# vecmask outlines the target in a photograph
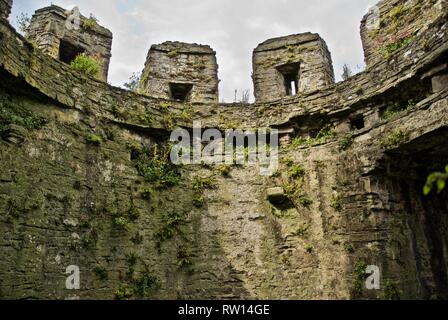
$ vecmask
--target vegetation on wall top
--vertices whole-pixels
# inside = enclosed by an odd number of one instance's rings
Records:
[[[94,17],[91,13],[88,19],[87,17],[83,22],[83,28],[87,30],[91,30],[94,29],[97,24],[98,21],[96,17]]]
[[[73,69],[81,72],[89,76],[90,76],[94,77],[99,75],[100,70],[100,66],[98,61],[94,58],[90,57],[84,53],[80,53],[70,64]]]

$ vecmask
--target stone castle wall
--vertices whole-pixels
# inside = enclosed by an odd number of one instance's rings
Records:
[[[0,37],[5,45],[0,46],[0,236],[0,298],[7,299],[426,299],[447,299],[447,190],[424,197],[422,187],[429,173],[443,170],[448,156],[448,88],[443,84],[448,50],[447,16],[446,12],[404,48],[392,53],[392,59],[381,59],[367,71],[345,81],[286,99],[258,103],[245,107],[207,102],[192,104],[187,101],[170,101],[119,89],[89,78],[36,49],[4,23],[0,23]],[[230,129],[277,128],[292,136],[280,149],[280,170],[271,177],[260,176],[257,166],[231,166],[226,175],[221,166],[200,165],[176,167],[165,163],[163,156],[169,134],[175,127],[192,128],[192,121],[201,121],[204,128]],[[362,285],[366,265],[377,265],[381,273],[381,290],[368,290]],[[71,264],[81,268],[81,289],[75,291],[65,289],[66,269]],[[164,172],[163,179],[154,179],[153,172]]]

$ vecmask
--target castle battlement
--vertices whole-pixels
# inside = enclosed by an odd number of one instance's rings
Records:
[[[32,18],[31,23],[27,31],[26,37],[45,53],[63,62],[70,64],[79,54],[84,53],[89,56],[95,58],[100,66],[100,71],[99,78],[107,82],[111,54],[112,40],[112,33],[107,29],[99,25],[96,20],[92,17],[87,18],[74,10],[68,11],[56,5],[52,5],[36,11]]]
[[[141,84],[141,92],[154,97],[185,102],[189,102],[218,103],[218,66],[216,58],[216,54],[211,47],[205,45],[191,44],[176,42],[164,42],[164,43],[152,46],[149,50],[145,67],[142,73]]]

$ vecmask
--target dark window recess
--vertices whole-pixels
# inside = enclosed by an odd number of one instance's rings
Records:
[[[349,120],[351,121],[351,125],[353,130],[357,129],[358,130],[365,128],[365,124],[364,119],[363,117],[359,117]]]
[[[317,138],[318,135],[320,131],[321,130],[313,129],[309,131],[309,135],[311,139],[313,139]]]
[[[171,83],[170,84],[170,98],[174,100],[184,101],[184,102],[189,100],[193,86],[192,84]]]
[[[298,90],[300,63],[293,63],[289,64],[283,65],[277,68],[277,69],[280,73],[282,75],[285,89],[285,94],[288,96],[292,96],[297,94]]]
[[[74,45],[70,43],[65,41],[61,41],[60,43],[59,52],[59,60],[68,64],[69,64],[80,54],[84,53],[85,51],[81,48]]]

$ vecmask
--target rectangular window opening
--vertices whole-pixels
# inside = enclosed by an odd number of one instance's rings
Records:
[[[65,63],[69,64],[80,54],[84,53],[86,51],[85,50],[72,44],[69,42],[61,40],[59,48],[59,60]]]
[[[193,85],[192,84],[178,83],[170,83],[170,97],[172,100],[176,100],[180,101],[185,102],[189,101],[193,87]]]

